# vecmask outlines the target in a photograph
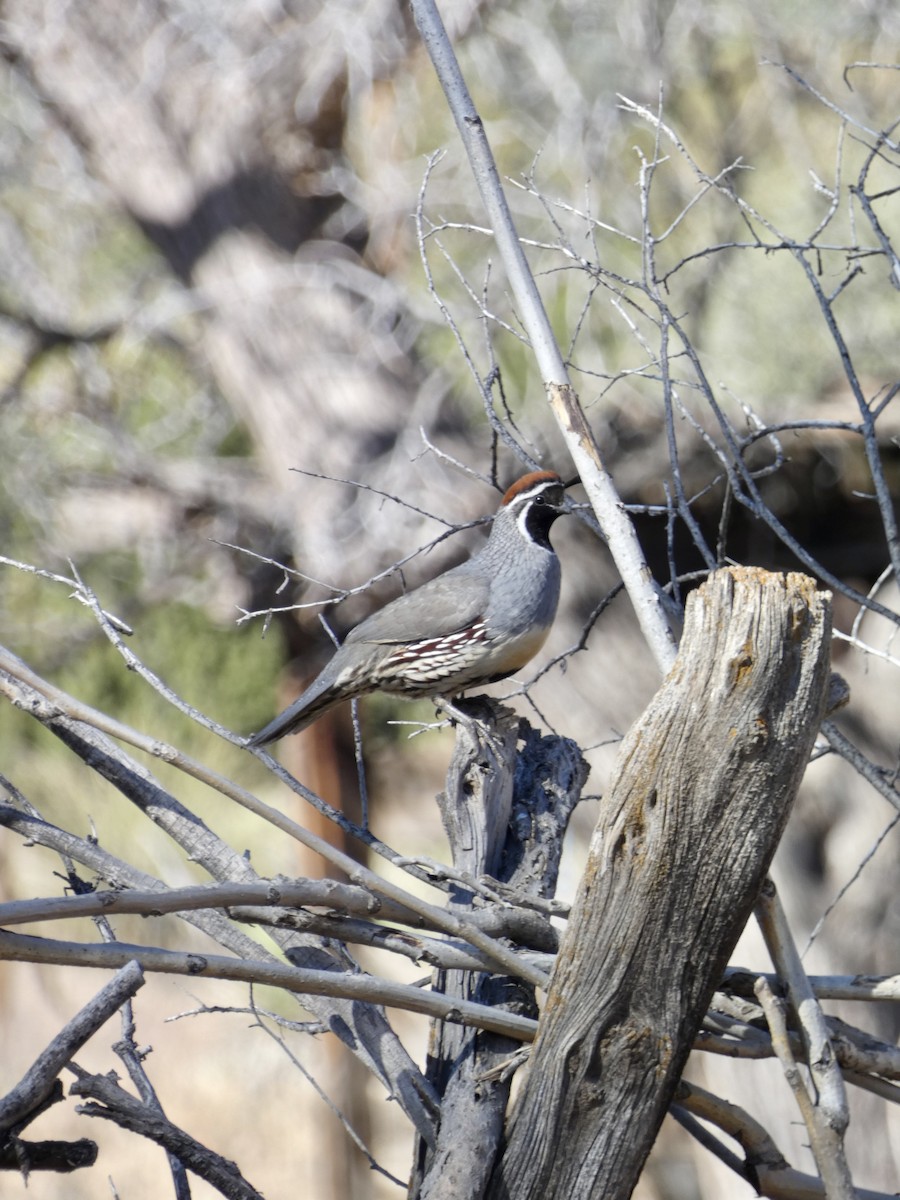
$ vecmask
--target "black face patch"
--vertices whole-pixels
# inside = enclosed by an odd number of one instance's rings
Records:
[[[549,532],[555,520],[560,516],[564,495],[561,485],[549,485],[525,503],[524,511],[520,516],[521,525],[529,538],[537,545],[548,550],[552,549],[549,539]]]

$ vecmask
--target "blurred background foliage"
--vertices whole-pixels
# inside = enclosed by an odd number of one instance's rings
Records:
[[[259,566],[209,542],[211,538],[294,554],[311,574],[333,580],[350,535],[368,520],[361,502],[284,472],[244,416],[251,404],[266,422],[266,368],[303,373],[304,333],[296,329],[296,355],[256,344],[258,312],[240,330],[240,309],[254,310],[258,291],[306,293],[307,304],[343,285],[351,302],[335,316],[330,373],[341,355],[357,354],[359,404],[365,404],[365,374],[384,368],[401,390],[375,444],[348,444],[330,419],[341,409],[341,386],[309,415],[299,393],[285,455],[294,466],[316,469],[337,458],[344,478],[377,478],[395,451],[417,441],[417,415],[485,471],[490,447],[481,405],[447,328],[427,300],[411,218],[427,152],[449,145],[424,198],[428,220],[478,224],[469,177],[431,70],[401,9],[374,4],[354,23],[341,5],[225,6],[217,17],[190,3],[145,7],[122,34],[111,6],[66,28],[63,8],[47,3],[9,12],[2,92],[0,231],[6,268],[0,281],[2,516],[8,555],[58,570],[67,555],[104,588],[104,604],[134,610],[179,599],[227,626],[239,602],[258,601]],[[779,227],[803,238],[827,210],[839,133],[836,115],[772,63],[783,62],[874,128],[889,123],[896,105],[896,72],[860,70],[841,78],[848,62],[891,62],[898,30],[892,5],[745,5],[693,1],[631,5],[627,13],[594,4],[448,5],[446,14],[502,169],[516,181],[528,174],[553,208],[573,248],[609,272],[641,278],[638,155],[653,155],[653,130],[617,106],[617,93],[661,112],[710,175],[740,159],[734,186]],[[797,267],[788,257],[734,252],[696,260],[670,279],[672,309],[682,313],[711,375],[762,416],[804,411],[841,387],[839,363]],[[641,377],[642,350],[606,299],[587,305],[597,280],[552,249],[533,253],[549,307],[613,462],[619,452],[616,422],[661,428],[657,379]],[[894,359],[895,306],[886,271],[878,267],[859,305],[847,296],[844,332],[874,380]],[[541,408],[541,389],[521,340],[494,329],[493,344],[508,400],[538,445],[559,452]],[[657,251],[670,266],[712,244],[747,239],[741,216],[723,197],[709,193]],[[692,197],[697,183],[678,154],[667,146],[652,190],[651,228],[661,232]],[[159,162],[147,158],[146,128],[103,122],[97,98],[129,115],[120,89],[131,70],[139,104],[158,105]],[[488,246],[465,228],[444,234],[448,252],[480,295]],[[89,652],[90,617],[74,612],[57,635],[33,640],[47,661]],[[542,203],[527,190],[509,188],[523,235],[546,245],[556,240]],[[3,571],[5,637],[19,645],[35,614],[18,600],[34,593]],[[199,281],[198,263],[217,240],[242,241],[240,267]],[[404,544],[398,536],[350,552],[356,584]],[[61,68],[58,43],[94,32],[93,79],[77,75],[91,48]],[[159,201],[151,186],[177,149],[185,178],[167,184],[193,198]],[[438,291],[455,299],[453,271],[441,255],[431,255]],[[358,511],[336,539],[329,537],[334,497]],[[476,305],[457,315],[484,367]],[[851,179],[865,150],[851,134],[844,143],[844,179]],[[124,66],[109,68],[99,47],[122,35]],[[218,101],[254,87],[253,103],[210,113]],[[489,302],[502,310],[503,282],[493,278]],[[833,232],[845,234],[851,206],[844,206]],[[250,475],[253,501],[233,496]],[[194,68],[194,80],[171,78],[178,66]],[[845,255],[822,267],[839,279]],[[218,92],[211,79],[216,67],[229,71]]]
[[[275,621],[263,639],[261,619],[237,626],[240,611],[327,600],[383,570],[446,528],[492,510],[496,496],[429,449],[431,444],[486,477],[508,483],[520,466],[494,439],[469,368],[426,286],[414,222],[428,156],[446,147],[423,192],[430,270],[482,377],[496,364],[515,428],[547,465],[569,472],[478,210],[468,166],[406,6],[391,0],[253,0],[67,4],[59,0],[7,0],[0,45],[0,554],[66,576],[70,559],[107,608],[134,626],[133,650],[188,701],[238,732],[260,727],[297,683],[281,674],[289,659],[307,676],[328,644],[311,608]],[[844,131],[834,103],[871,131],[889,127],[900,114],[900,10],[888,0],[739,3],[735,0],[481,3],[451,0],[441,7],[503,173],[514,212],[589,415],[626,501],[663,505],[668,464],[659,374],[638,338],[659,339],[644,304],[640,167],[654,156],[654,129],[617,97],[659,112],[709,176],[731,167],[734,190],[788,236],[806,238],[841,196],[817,265],[827,292],[852,270],[844,244],[872,237],[848,192],[868,151],[857,129]],[[667,301],[687,330],[735,423],[799,416],[856,419],[838,357],[808,283],[789,252],[706,248],[754,239],[736,204],[714,190],[698,197],[697,174],[664,138],[649,195],[648,226],[659,237],[692,200],[692,210],[656,248]],[[198,755],[210,742],[129,671],[64,586],[0,565],[0,640],[82,700]],[[771,482],[770,502],[846,578],[869,587],[886,561],[882,536],[857,492],[870,490],[858,445],[798,434],[789,444],[794,464]],[[599,791],[614,741],[657,685],[622,601],[603,620],[599,650],[540,682],[540,711],[591,748]],[[856,368],[872,396],[897,378],[897,296],[885,259],[862,259],[838,310]],[[15,782],[52,817],[82,777],[58,775],[50,735],[10,707],[0,709],[0,745]],[[615,580],[603,548],[581,528],[560,530],[566,606],[551,653],[570,645],[584,617]],[[434,573],[478,538],[465,534],[407,565],[408,583]],[[765,531],[742,533],[744,560],[787,565]],[[700,487],[716,469],[702,445],[687,440],[682,469]],[[884,462],[894,480],[897,425],[890,410],[882,417]],[[291,468],[362,482],[424,509],[298,473]],[[665,520],[641,525],[663,579]],[[216,746],[222,772],[259,779],[238,753]],[[362,596],[331,614],[340,632],[376,601]],[[390,756],[372,768],[388,802],[398,787]],[[869,191],[896,188],[896,167],[875,162]],[[886,195],[879,215],[894,238],[900,233],[897,197]],[[691,373],[677,360],[686,408],[692,406]],[[311,577],[287,582],[272,557]],[[481,301],[504,322],[484,323]],[[375,594],[396,594],[396,577]]]

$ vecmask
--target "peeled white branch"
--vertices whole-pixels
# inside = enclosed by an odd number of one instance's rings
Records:
[[[661,604],[632,523],[601,460],[599,449],[568,375],[565,364],[511,215],[484,126],[472,100],[434,0],[410,0],[415,20],[453,115],[485,207],[516,304],[543,379],[552,412],[560,428],[636,612],[643,633],[661,671],[666,672],[674,660],[677,646],[663,613]]]

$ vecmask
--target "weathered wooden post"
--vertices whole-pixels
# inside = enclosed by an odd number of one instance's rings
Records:
[[[541,735],[509,709],[482,697],[466,705],[474,720],[458,727],[456,747],[440,804],[456,871],[475,878],[487,873],[523,897],[544,898],[554,896],[563,836],[587,775],[587,766],[576,744],[562,737]],[[438,1022],[432,1031],[427,1074],[442,1100],[435,1148],[420,1143],[410,1193],[417,1200],[481,1200],[502,1141],[510,1088],[510,1074],[498,1069],[521,1045],[500,1035]],[[474,972],[442,971],[434,983],[442,992],[536,1017],[534,988],[520,980]],[[517,934],[533,946],[547,951],[556,947],[556,934],[545,917],[519,909],[516,919],[523,927]],[[453,886],[453,902],[467,910],[474,897],[463,883]]]
[[[622,1200],[631,1195],[721,973],[752,908],[787,819],[823,714],[829,677],[830,598],[806,576],[739,568],[719,571],[690,597],[678,660],[646,712],[626,736],[591,844],[588,864],[557,959],[528,1072],[507,1140],[487,1193],[491,1200]]]

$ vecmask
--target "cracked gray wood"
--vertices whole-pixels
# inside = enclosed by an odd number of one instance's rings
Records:
[[[823,714],[829,677],[830,600],[808,577],[737,568],[718,572],[690,597],[678,660],[645,713],[626,736],[591,845],[587,867],[557,961],[523,1091],[513,1116],[507,1146],[487,1193],[491,1200],[579,1200],[600,1195],[609,1200],[630,1196],[666,1110],[712,992],[753,905],[788,816]]]
[[[587,766],[576,744],[568,739],[535,731],[508,709],[482,696],[464,703],[475,720],[457,727],[457,744],[448,773],[446,791],[438,798],[456,869],[476,877],[488,873],[523,895],[546,898],[554,895],[564,833],[587,776]],[[442,1098],[436,1145],[430,1149],[420,1141],[409,1194],[417,1200],[481,1200],[501,1144],[512,1076],[501,1069],[520,1047],[513,1039],[441,1022],[432,1029],[427,1076]],[[439,971],[435,986],[446,993],[530,1016],[535,1016],[534,989],[523,981],[484,973]],[[473,895],[460,884],[453,888],[453,903],[469,907]]]

